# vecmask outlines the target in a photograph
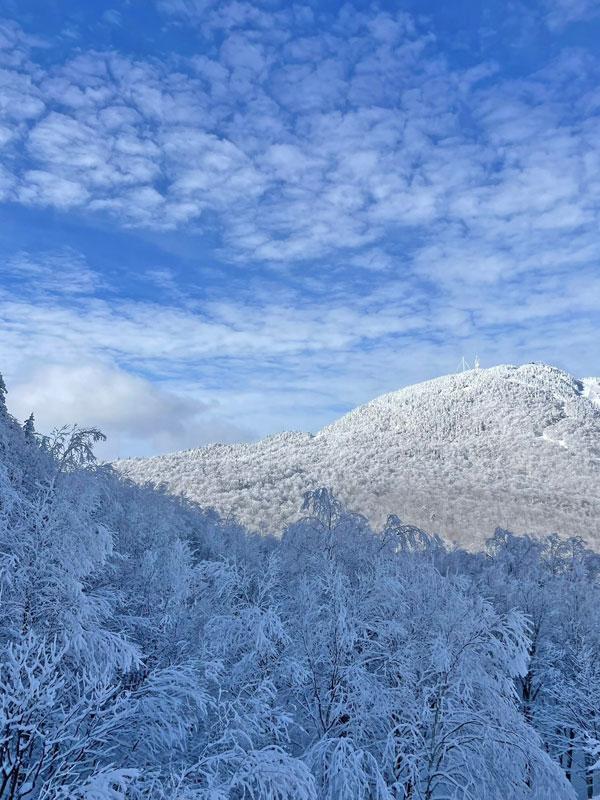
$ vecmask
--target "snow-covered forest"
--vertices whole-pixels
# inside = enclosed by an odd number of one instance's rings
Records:
[[[549,364],[532,363],[519,366],[507,365],[454,373],[383,395],[341,417],[312,436],[305,433],[280,433],[250,444],[219,444],[171,454],[119,461],[115,467],[137,482],[165,483],[170,491],[212,506],[225,515],[232,513],[249,528],[276,534],[297,518],[304,491],[328,485],[348,507],[357,508],[379,529],[392,512],[427,530],[434,530],[468,547],[483,547],[490,532],[498,525],[516,532],[540,533],[559,530],[565,535],[579,535],[583,528],[592,544],[600,546],[600,499],[597,488],[600,478],[600,392],[598,379],[579,379]]]
[[[7,413],[3,383],[0,393],[0,661],[0,799],[91,800],[351,800],[552,800],[592,796],[596,761],[600,752],[600,558],[579,538],[516,536],[498,528],[481,552],[466,552],[393,517],[374,531],[359,510],[344,508],[326,488],[306,492],[301,518],[275,537],[251,534],[235,521],[149,486],[138,486],[94,459],[93,446],[102,434],[73,427],[45,437],[35,433],[33,418],[21,425]]]

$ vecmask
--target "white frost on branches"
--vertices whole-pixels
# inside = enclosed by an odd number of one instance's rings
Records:
[[[328,488],[306,492],[300,518],[277,538],[249,534],[240,524],[152,486],[136,486],[92,458],[98,432],[70,429],[45,438],[16,423],[0,406],[0,800],[474,800],[573,800],[576,786],[593,785],[600,748],[600,687],[599,558],[578,538],[516,536],[499,529],[479,554],[460,550],[391,514],[380,531],[374,531],[364,515],[349,512]]]

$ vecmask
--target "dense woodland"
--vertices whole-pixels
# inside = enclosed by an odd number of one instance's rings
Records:
[[[301,518],[276,537],[249,534],[240,524],[153,487],[136,485],[94,459],[93,446],[100,432],[75,428],[40,437],[31,418],[22,426],[9,415],[0,389],[0,799],[62,800],[401,800],[553,800],[592,796],[595,764],[600,754],[600,558],[579,538],[515,536],[499,528],[479,553],[463,551],[392,516],[381,529],[373,531],[365,517],[344,508],[326,488],[306,493]]]

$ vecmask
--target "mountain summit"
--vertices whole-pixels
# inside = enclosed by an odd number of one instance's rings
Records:
[[[315,434],[281,433],[251,444],[215,445],[152,458],[122,460],[115,467],[137,482],[165,483],[168,489],[238,518],[252,529],[273,531],[297,517],[303,492],[318,485],[329,485],[349,508],[361,509],[375,525],[381,525],[391,512],[414,524],[471,547],[480,546],[498,525],[517,532],[579,534],[594,544],[600,544],[600,396],[597,379],[578,380],[562,370],[534,362],[519,367],[507,365],[452,374],[389,393],[359,407]]]

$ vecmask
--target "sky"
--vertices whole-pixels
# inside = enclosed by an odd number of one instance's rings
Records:
[[[245,441],[286,429],[315,431],[351,408],[386,391],[457,370],[462,357],[485,366],[541,360],[581,376],[600,374],[600,0],[476,0],[335,3],[226,0],[131,0],[85,3],[50,0],[0,0],[0,369],[8,386],[8,408],[21,420],[34,410],[39,431],[65,424],[97,425],[109,436],[99,455],[110,458],[174,451],[216,441]]]

